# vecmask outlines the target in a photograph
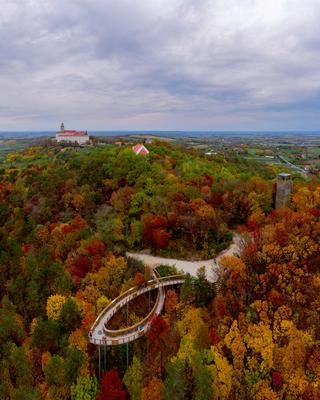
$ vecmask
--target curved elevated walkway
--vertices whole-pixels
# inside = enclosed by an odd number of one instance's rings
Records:
[[[177,275],[160,278],[159,279],[155,270],[154,271],[154,279],[150,280],[143,286],[134,287],[125,292],[111,302],[99,315],[93,325],[89,333],[89,340],[92,344],[99,345],[117,345],[127,343],[137,339],[149,330],[152,319],[156,316],[160,314],[164,304],[165,296],[164,286],[178,285],[184,282],[184,275]],[[158,289],[157,299],[152,309],[147,316],[136,324],[135,325],[118,330],[111,330],[107,328],[107,324],[115,313],[121,308],[137,297],[144,293],[148,292],[155,289]]]

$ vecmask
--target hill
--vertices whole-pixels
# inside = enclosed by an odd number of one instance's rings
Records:
[[[0,323],[0,399],[67,399],[96,398],[99,391],[99,399],[125,398],[127,391],[131,399],[319,399],[320,361],[320,306],[317,294],[320,289],[320,194],[318,182],[295,181],[291,208],[274,210],[276,168],[238,157],[219,156],[212,160],[199,151],[185,148],[166,142],[148,144],[149,156],[136,156],[129,147],[106,146],[87,148],[65,148],[48,144],[35,146],[8,155],[0,170],[0,290],[1,294]],[[109,348],[101,367],[108,371],[98,385],[98,351],[88,341],[87,335],[96,316],[111,300],[136,283],[138,274],[148,274],[143,265],[125,257],[125,252],[147,249],[153,254],[188,259],[211,258],[227,247],[235,230],[244,236],[241,257],[226,257],[221,260],[219,288],[207,282],[201,270],[196,278],[188,277],[180,290],[167,290],[164,315],[155,320],[148,336],[130,344],[128,370],[125,346]],[[148,299],[143,297],[131,308],[128,323],[137,322],[148,309]],[[120,310],[112,324],[126,326],[126,313]]]

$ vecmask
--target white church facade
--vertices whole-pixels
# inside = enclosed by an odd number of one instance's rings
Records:
[[[57,142],[66,142],[77,143],[80,145],[88,143],[90,139],[88,134],[87,131],[66,130],[65,131],[64,125],[62,122],[60,129],[60,131],[56,133],[56,137]]]

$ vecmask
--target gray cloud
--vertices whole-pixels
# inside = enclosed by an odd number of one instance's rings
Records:
[[[1,13],[0,18],[0,129],[55,129],[62,119],[70,127],[96,129],[315,129],[319,126],[320,68],[320,28],[319,24],[320,8],[318,0],[182,0],[116,0],[40,0],[10,1],[0,0]]]

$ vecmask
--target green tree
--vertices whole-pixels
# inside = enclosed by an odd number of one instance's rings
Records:
[[[38,388],[27,388],[23,387],[25,388],[19,388],[15,389],[14,394],[13,392],[12,400],[40,400],[40,394]]]
[[[212,400],[212,387],[211,374],[209,368],[205,364],[205,359],[204,355],[197,351],[192,358],[191,362],[193,373],[194,382],[194,386],[193,399],[196,400]]]
[[[79,327],[81,319],[80,314],[78,307],[72,298],[69,297],[65,302],[61,310],[61,311],[59,319],[59,323],[66,332],[70,332],[75,330]]]
[[[73,347],[68,351],[67,356],[64,362],[64,372],[66,384],[68,387],[72,385],[71,384],[75,382],[79,374],[82,364],[84,360],[84,354],[76,348]]]
[[[138,358],[134,356],[131,364],[124,376],[123,381],[127,388],[132,400],[140,400],[141,396],[141,391],[143,386],[142,382],[143,378],[143,372],[142,368],[141,363]]]
[[[71,389],[71,400],[95,400],[97,396],[99,389],[98,381],[96,377],[78,377],[76,383],[72,384]]]
[[[188,272],[185,277],[185,279],[180,289],[180,296],[182,301],[193,301],[194,299],[194,279]]]
[[[60,328],[58,322],[51,320],[44,321],[42,318],[38,318],[36,325],[33,332],[32,339],[32,344],[40,349],[40,350],[54,352],[58,349],[60,333]]]
[[[27,357],[24,347],[17,347],[13,346],[13,350],[12,350],[10,359],[12,368],[11,371],[15,377],[16,385],[19,387],[23,386],[24,387],[31,387],[33,384],[33,378],[32,373]]]
[[[4,296],[1,303],[0,312],[0,322],[1,320],[0,329],[0,346],[4,345],[7,342],[12,339],[17,343],[21,344],[26,335],[23,323],[22,324],[21,318],[17,318],[16,309],[12,303],[7,296]]]
[[[186,362],[178,358],[174,357],[166,366],[167,375],[165,380],[164,393],[164,400],[173,400],[171,399],[180,400],[185,400],[186,396],[188,384],[186,373]]]
[[[206,279],[206,274],[204,266],[197,271],[197,276],[193,283],[196,300],[197,306],[202,307],[203,307],[207,306],[214,296],[214,291],[213,287],[210,282]]]
[[[65,378],[64,363],[63,359],[59,356],[58,355],[54,355],[49,361],[46,366],[44,370],[45,380],[49,385],[57,385],[55,386],[61,385],[61,386],[65,384]]]
[[[140,221],[134,220],[130,225],[130,233],[127,240],[130,247],[132,248],[136,246],[140,246],[142,238],[142,228],[143,230],[142,224]]]

